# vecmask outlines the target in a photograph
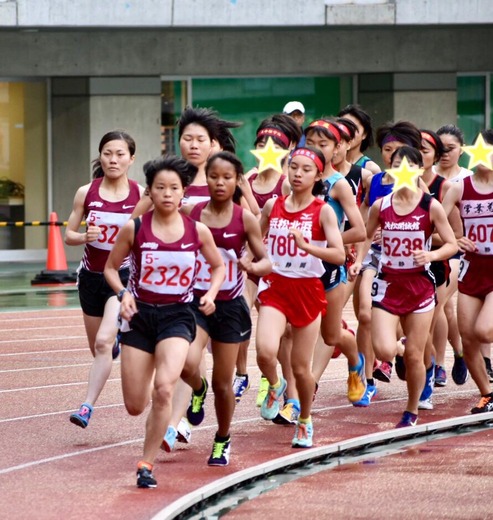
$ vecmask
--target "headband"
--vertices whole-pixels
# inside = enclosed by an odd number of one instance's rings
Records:
[[[286,148],[288,148],[290,143],[290,139],[288,138],[286,134],[276,128],[271,127],[267,127],[262,129],[257,133],[257,138],[263,136],[269,136],[278,138],[283,144]]]
[[[351,140],[351,134],[348,128],[345,124],[338,122],[336,124],[340,131],[344,134]]]
[[[297,156],[302,156],[307,157],[313,161],[317,167],[320,173],[324,171],[324,167],[322,162],[318,156],[312,151],[306,148],[297,148],[292,152],[291,159]]]
[[[328,130],[333,134],[336,139],[336,140],[338,144],[341,140],[340,132],[338,128],[333,124],[327,121],[321,120],[317,120],[310,123],[309,128],[315,128],[320,127],[324,128]]]
[[[421,132],[421,138],[427,141],[435,147],[433,148],[437,148],[437,144],[435,138],[428,133],[426,132]]]

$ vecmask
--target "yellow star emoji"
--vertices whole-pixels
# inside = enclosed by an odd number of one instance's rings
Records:
[[[482,164],[488,169],[492,169],[491,157],[493,153],[493,146],[485,142],[482,135],[479,134],[473,146],[463,146],[460,148],[470,156],[468,168],[471,169],[476,166]]]
[[[250,150],[251,152],[259,161],[258,171],[261,172],[268,169],[273,169],[279,173],[283,173],[281,161],[284,157],[289,154],[289,150],[280,149],[275,147],[275,143],[270,136],[264,148],[252,150]]]
[[[386,172],[394,178],[394,186],[392,190],[394,193],[399,190],[403,188],[408,188],[413,191],[417,193],[417,186],[416,179],[423,174],[423,169],[419,168],[412,168],[409,164],[407,157],[404,157],[399,167],[386,170]]]

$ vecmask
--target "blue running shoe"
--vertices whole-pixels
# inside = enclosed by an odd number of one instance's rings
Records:
[[[213,447],[211,455],[208,460],[208,466],[226,466],[229,464],[231,445],[231,439],[229,438],[225,441],[220,441],[214,440]]]
[[[311,422],[307,423],[303,423],[297,422],[294,436],[292,442],[292,448],[311,448],[313,445],[313,426]]]
[[[280,387],[276,389],[269,385],[268,391],[266,396],[261,406],[261,416],[266,420],[272,420],[278,415],[280,408],[279,402],[281,397],[286,389],[287,385],[285,379],[281,377],[280,380]]]
[[[204,405],[207,393],[208,388],[208,384],[206,379],[202,377],[202,389],[198,395],[193,390],[192,395],[191,403],[187,410],[187,418],[190,424],[194,426],[200,425],[205,416]]]
[[[438,365],[435,365],[435,375],[434,386],[439,387],[443,387],[447,385],[447,375],[445,370],[442,366]]]
[[[121,349],[120,348],[120,344],[121,334],[119,330],[116,336],[115,341],[115,342],[112,349],[112,359],[115,360],[117,359],[120,354]]]
[[[461,385],[465,384],[469,377],[469,373],[466,364],[462,355],[454,354],[454,362],[452,370],[452,379],[456,385]]]
[[[239,403],[243,395],[249,390],[250,386],[249,379],[247,374],[241,375],[236,374],[233,383],[233,391],[235,395],[235,399],[236,403]]]
[[[70,416],[70,422],[82,428],[87,428],[88,424],[93,411],[93,407],[87,403],[83,403],[80,408],[79,411],[71,415]]]
[[[365,372],[365,358],[363,354],[359,352],[358,356],[359,360],[359,364],[353,369],[350,368],[347,382],[348,386],[348,391],[347,393],[349,401],[353,403],[359,401],[364,397],[366,390],[367,386],[367,382]]]
[[[402,428],[404,427],[415,426],[417,423],[418,416],[417,415],[407,411],[405,411],[402,416],[401,420],[399,422],[396,426],[396,428]]]
[[[170,425],[168,428],[164,437],[161,444],[161,450],[162,448],[165,452],[169,453],[174,450],[175,443],[177,439],[177,431],[174,427]]]
[[[147,465],[143,463],[139,463],[137,471],[137,487],[146,489],[149,488],[157,488],[157,482],[152,473],[152,468]]]
[[[435,371],[435,364],[433,360],[431,367],[426,370],[426,376],[425,385],[419,399],[420,402],[430,400],[433,394],[434,383]]]
[[[358,401],[353,403],[353,406],[358,407],[368,407],[370,404],[373,398],[377,395],[378,391],[376,386],[368,385],[367,384],[367,388],[363,397]]]

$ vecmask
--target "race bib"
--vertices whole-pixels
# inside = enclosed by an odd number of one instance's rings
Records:
[[[226,250],[222,248],[218,248],[226,268],[225,279],[219,290],[231,290],[236,286],[238,279],[238,261],[234,250]],[[211,268],[201,253],[197,257],[197,276],[194,288],[206,291],[210,288],[211,276]]]
[[[462,282],[469,268],[470,262],[471,261],[467,260],[463,257],[461,257],[459,265],[458,277],[458,281]]]
[[[130,214],[103,212],[91,209],[86,220],[87,225],[94,225],[100,227],[101,232],[97,239],[90,243],[91,246],[100,249],[109,251],[113,248],[119,231],[129,220]]]
[[[412,250],[425,250],[424,236],[424,232],[410,234],[403,231],[390,231],[386,230],[382,238],[382,265],[388,267],[399,269],[410,269],[416,267]]]
[[[195,269],[195,252],[179,251],[147,251],[142,252],[139,285],[144,289],[151,292],[161,294],[171,294],[173,295],[186,293],[193,281]]]
[[[493,255],[493,224],[492,219],[488,217],[482,218],[468,218],[464,220],[465,230],[465,236],[475,243],[477,249],[477,253],[483,255]]]
[[[384,299],[388,284],[386,281],[378,278],[375,278],[372,283],[371,294],[373,302],[380,302]]]

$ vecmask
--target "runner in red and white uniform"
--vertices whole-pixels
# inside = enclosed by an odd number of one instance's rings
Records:
[[[277,356],[281,338],[289,322],[292,329],[293,342],[291,356],[291,364],[300,401],[300,413],[292,443],[293,447],[311,447],[313,442],[313,428],[311,418],[311,408],[315,384],[311,371],[311,360],[320,329],[321,318],[327,309],[323,285],[320,278],[324,272],[322,260],[339,265],[344,264],[345,254],[335,213],[325,202],[315,196],[323,191],[322,175],[325,168],[325,159],[320,151],[312,147],[298,148],[292,153],[288,171],[292,193],[285,197],[270,200],[264,207],[261,219],[262,230],[267,234],[269,256],[273,265],[273,273],[261,279],[258,296],[260,303],[256,337],[257,361],[260,369],[269,381],[269,391],[261,407],[261,416],[268,421],[274,419],[280,411],[279,401],[286,388],[286,380],[277,376]]]
[[[243,174],[243,166],[237,157],[229,152],[220,152],[211,157],[206,166],[206,174],[211,200],[182,208],[194,219],[206,225],[211,231],[226,267],[226,277],[216,297],[216,311],[208,316],[204,316],[198,304],[210,283],[209,265],[199,254],[198,261],[198,275],[194,288],[194,309],[197,325],[197,336],[191,347],[182,377],[193,389],[192,401],[187,411],[187,418],[193,426],[200,424],[205,416],[203,407],[208,387],[206,378],[200,374],[199,365],[202,352],[210,337],[213,360],[212,381],[218,427],[208,464],[212,466],[226,466],[229,462],[231,442],[230,427],[235,407],[235,396],[231,382],[233,378],[240,343],[250,338],[252,326],[249,307],[244,297],[245,273],[251,273],[261,277],[271,272],[271,266],[262,238],[259,221],[252,213],[232,201]],[[172,448],[176,432],[171,425],[164,440],[165,447]],[[252,262],[250,254],[245,254],[247,245],[257,261]]]
[[[442,260],[452,255],[457,249],[455,238],[442,206],[428,194],[423,192],[416,181],[416,191],[405,186],[379,199],[371,206],[367,227],[366,252],[369,248],[377,227],[381,229],[382,253],[377,277],[373,281],[372,290],[373,304],[371,322],[372,341],[377,358],[388,362],[397,354],[396,331],[400,322],[406,337],[406,347],[404,353],[408,394],[407,406],[397,427],[403,427],[417,424],[418,403],[425,384],[426,368],[424,361],[424,351],[435,307],[435,288],[433,278],[429,273],[428,264],[432,261]],[[407,158],[412,168],[417,166],[411,160],[416,150],[412,148],[402,148],[394,153]],[[435,229],[444,243],[437,250],[430,251],[431,234]],[[400,164],[400,160],[392,163],[394,169]]]
[[[135,149],[135,142],[128,134],[118,131],[112,131],[103,136],[99,145],[99,158],[94,162],[93,171],[94,180],[78,189],[75,196],[65,235],[65,242],[69,245],[78,245],[85,244],[83,256],[78,273],[78,289],[88,341],[94,360],[90,370],[86,397],[78,412],[73,413],[70,417],[71,422],[83,428],[87,427],[95,404],[110,374],[112,367],[112,357],[116,358],[119,354],[118,333],[118,313],[119,305],[115,294],[105,281],[103,274],[105,264],[120,229],[128,220],[144,191],[135,181],[128,179],[128,170],[134,161]],[[128,258],[124,258],[119,268],[121,282],[126,285],[128,277]],[[82,220],[86,220],[86,228],[84,232],[79,231]]]
[[[477,413],[493,411],[493,393],[481,352],[481,343],[491,343],[493,339],[493,327],[491,318],[493,309],[493,240],[491,231],[493,227],[493,163],[488,167],[482,164],[477,165],[474,174],[463,179],[454,184],[445,197],[443,204],[446,211],[450,212],[455,205],[459,207],[464,228],[464,237],[459,240],[459,245],[465,253],[461,260],[458,277],[458,287],[457,318],[467,367],[481,394],[481,400],[470,412]],[[481,133],[484,140],[493,152],[493,130],[486,130]]]
[[[153,464],[169,422],[175,385],[183,369],[190,344],[195,339],[196,325],[192,308],[193,288],[197,275],[197,256],[200,251],[211,267],[211,281],[209,289],[201,298],[199,304],[204,315],[212,314],[215,310],[214,300],[224,278],[225,269],[222,258],[207,227],[179,213],[178,209],[186,186],[196,171],[195,167],[182,159],[174,157],[161,157],[144,165],[147,187],[155,210],[128,222],[122,229],[107,262],[104,274],[121,302],[122,332],[122,360],[121,365],[123,398],[127,411],[132,415],[140,415],[153,399],[146,423],[143,456],[137,467],[137,486],[143,488],[156,487],[157,483],[152,473]],[[129,253],[131,254],[131,275],[128,291],[118,277],[118,266]]]

